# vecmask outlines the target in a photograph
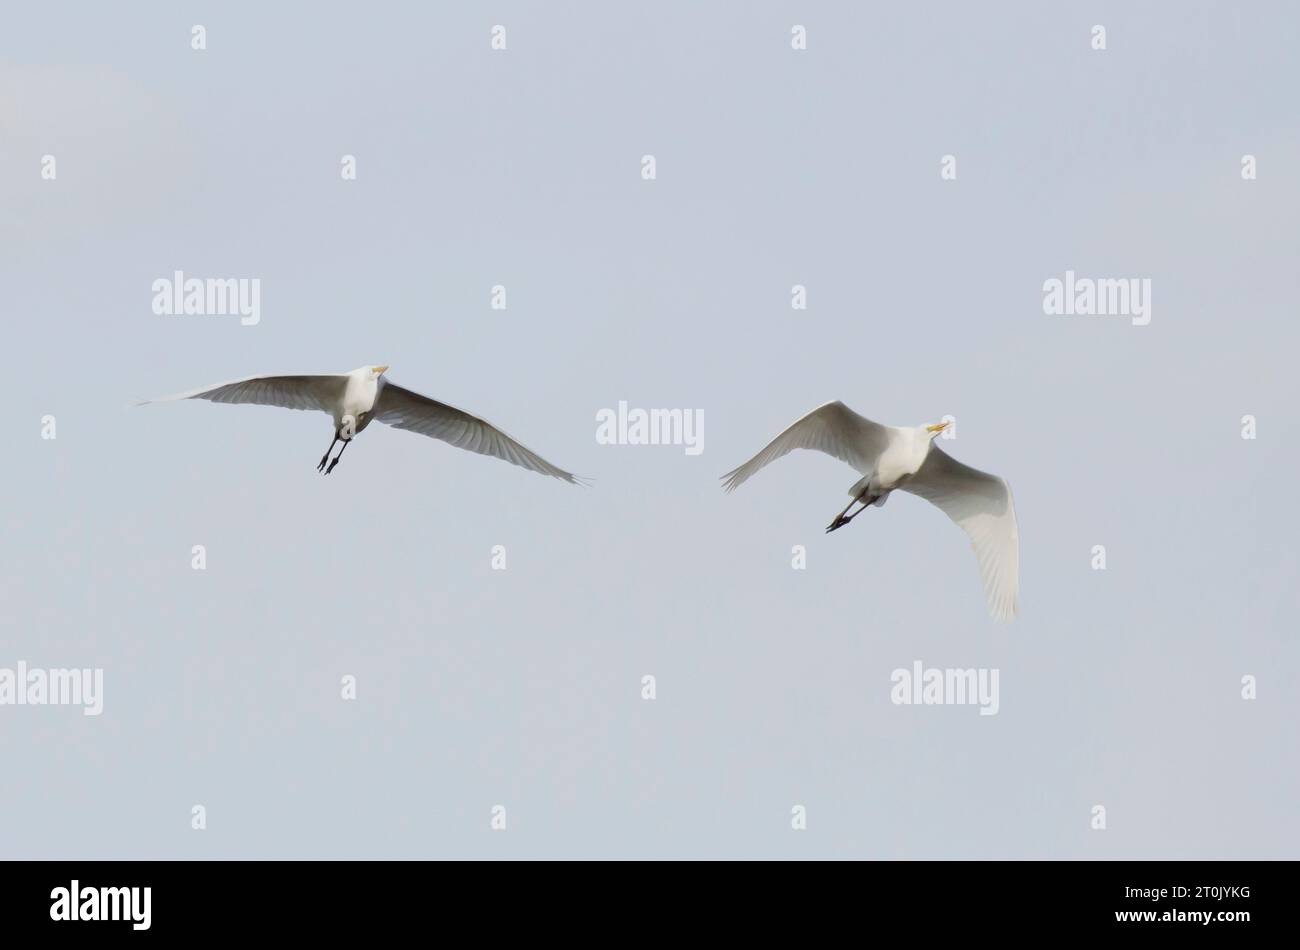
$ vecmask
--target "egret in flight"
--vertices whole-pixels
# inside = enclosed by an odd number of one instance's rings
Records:
[[[576,476],[553,465],[488,422],[459,409],[391,383],[384,374],[389,366],[363,366],[346,374],[322,375],[256,376],[214,385],[152,401],[159,402],[198,398],[219,403],[268,405],[301,410],[319,410],[333,417],[334,439],[316,469],[327,474],[333,471],[350,441],[374,420],[448,442],[453,446],[504,460],[518,466],[571,483],[578,483]],[[344,445],[331,461],[330,454],[339,441]]]
[[[1018,612],[1018,531],[1011,490],[1005,479],[976,470],[954,459],[932,441],[950,424],[946,422],[910,427],[883,426],[856,413],[837,400],[819,407],[792,424],[749,461],[723,476],[725,491],[733,491],[762,468],[795,449],[815,449],[841,460],[864,476],[849,488],[850,502],[825,529],[828,533],[843,527],[872,505],[880,507],[897,488],[917,495],[933,503],[967,533],[976,554],[990,614],[997,620],[1011,620]],[[855,503],[862,507],[849,514]]]

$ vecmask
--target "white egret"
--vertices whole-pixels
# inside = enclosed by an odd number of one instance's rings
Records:
[[[219,403],[268,405],[294,409],[324,411],[334,419],[334,439],[318,466],[318,472],[331,473],[351,440],[374,420],[448,442],[453,446],[504,460],[518,466],[576,484],[577,477],[553,465],[488,422],[459,409],[393,384],[383,375],[389,366],[363,366],[346,374],[322,375],[254,376],[145,402],[203,399]],[[336,443],[344,444],[332,461],[329,457]]]
[[[870,506],[882,506],[893,490],[901,489],[929,500],[966,532],[976,554],[990,614],[998,620],[1011,620],[1018,612],[1018,530],[1011,490],[1006,480],[977,470],[954,459],[932,442],[949,424],[945,422],[913,427],[896,427],[877,424],[836,401],[820,406],[791,425],[751,459],[723,477],[725,491],[732,492],[763,467],[795,449],[815,449],[846,462],[863,476],[849,488],[850,502],[825,529],[829,533],[847,524]],[[863,506],[849,515],[854,504]]]

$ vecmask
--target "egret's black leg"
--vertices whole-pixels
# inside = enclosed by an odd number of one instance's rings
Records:
[[[338,463],[351,440],[349,439],[343,441],[343,447],[338,454],[329,464],[325,471],[327,475],[331,472]]]
[[[855,518],[869,508],[875,499],[862,498],[862,507],[845,518],[845,523],[851,522]]]
[[[874,499],[869,499],[865,493],[854,498],[845,509],[841,511],[826,529],[827,534],[849,523],[856,517],[868,508]],[[850,515],[846,514],[855,503],[861,503],[862,507]]]
[[[326,467],[331,452],[339,439],[337,431],[330,446],[318,465],[318,472],[323,471]]]
[[[846,507],[841,512],[836,515],[831,524],[827,526],[826,531],[828,533],[836,529],[845,523],[845,515],[851,507],[859,501],[859,497],[854,497]]]

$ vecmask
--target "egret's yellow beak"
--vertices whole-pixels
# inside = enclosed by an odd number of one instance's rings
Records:
[[[378,374],[386,372],[389,367],[388,365],[384,365],[380,366],[376,366],[372,367],[373,371]]]
[[[928,432],[935,433],[941,432],[951,424],[947,421],[927,426],[926,428]]]

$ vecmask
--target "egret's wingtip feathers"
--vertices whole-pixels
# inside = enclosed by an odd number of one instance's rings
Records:
[[[1009,602],[997,603],[990,603],[988,607],[991,618],[998,623],[1010,623],[1018,617],[1019,610],[1018,599],[1014,599]]]

